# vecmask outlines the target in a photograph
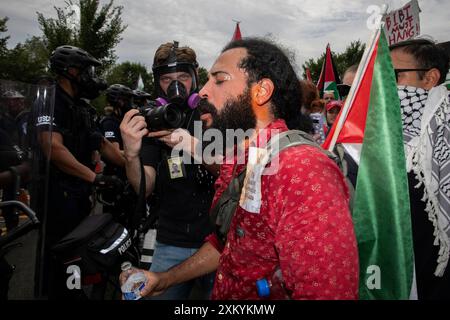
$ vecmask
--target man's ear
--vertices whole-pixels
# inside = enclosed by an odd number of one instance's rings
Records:
[[[431,69],[425,73],[424,78],[425,89],[428,90],[438,85],[441,75],[439,70],[437,68],[433,68]]]
[[[258,82],[253,88],[252,96],[253,100],[257,105],[261,106],[268,103],[270,100],[273,94],[274,90],[274,86],[273,82],[269,79],[268,78],[264,78]]]

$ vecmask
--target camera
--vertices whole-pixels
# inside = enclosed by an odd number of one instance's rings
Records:
[[[174,129],[182,127],[185,121],[186,117],[186,108],[174,103],[169,103],[162,105],[158,105],[154,102],[152,102],[150,107],[140,108],[140,114],[144,117],[147,124],[147,128],[151,131],[157,131],[169,129]]]
[[[167,91],[167,97],[164,98],[160,97],[150,103],[150,106],[140,110],[146,121],[148,130],[157,131],[168,129],[176,129],[181,127],[185,124],[186,115],[189,111],[196,108],[200,100],[200,96],[196,93],[188,94],[188,93],[184,85],[178,80],[174,80],[169,84]]]

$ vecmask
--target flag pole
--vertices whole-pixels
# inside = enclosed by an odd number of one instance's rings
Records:
[[[357,86],[352,85],[348,96],[345,102],[340,116],[338,121],[328,149],[330,152],[334,149],[337,139],[343,127],[345,121],[352,105],[355,99],[355,93],[358,92],[360,86],[364,75],[366,71],[370,61],[371,55],[377,43],[383,24],[380,20],[379,26],[372,35],[368,45],[365,50],[362,58],[354,78],[354,84],[356,80]],[[381,10],[383,18],[388,10],[388,5],[384,4]]]

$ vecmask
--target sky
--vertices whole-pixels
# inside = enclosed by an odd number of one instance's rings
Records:
[[[297,71],[301,72],[301,66],[307,59],[319,57],[325,50],[326,44],[330,43],[331,49],[336,52],[342,52],[351,41],[360,40],[364,43],[368,41],[372,32],[366,24],[372,13],[368,12],[369,6],[380,6],[385,3],[392,9],[399,8],[405,4],[407,0],[285,0],[281,1],[271,0],[246,1],[240,0],[114,0],[114,4],[123,6],[122,21],[128,26],[122,35],[122,40],[116,48],[118,62],[130,61],[144,64],[147,68],[151,68],[154,51],[162,43],[178,40],[181,45],[187,45],[197,51],[199,65],[209,69],[226,43],[231,40],[235,27],[235,20],[241,21],[240,26],[242,36],[270,37],[295,54],[295,66]],[[41,36],[36,12],[43,13],[46,18],[56,17],[55,7],[66,7],[66,0],[15,0],[13,6],[11,0],[0,0],[0,17],[9,16],[7,33],[10,37],[8,44],[10,48],[32,36]],[[450,0],[419,0],[421,28],[421,34],[429,35],[439,42],[450,41],[450,27],[448,15],[450,8]],[[100,0],[100,4],[106,4],[107,0]]]

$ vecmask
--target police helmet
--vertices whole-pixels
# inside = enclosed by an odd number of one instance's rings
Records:
[[[144,91],[135,89],[134,91],[133,89],[133,94],[135,98],[142,99],[149,99],[151,98],[151,94],[148,93]]]
[[[112,84],[106,91],[106,97],[108,102],[113,105],[116,105],[119,99],[130,100],[133,96],[134,95],[133,90],[126,86],[121,84]]]
[[[55,49],[52,53],[50,57],[50,67],[54,72],[58,74],[62,74],[66,73],[68,68],[71,67],[76,68],[82,70],[89,66],[99,66],[101,65],[100,61],[96,59],[90,54],[84,50],[77,47],[67,45],[63,45]]]

